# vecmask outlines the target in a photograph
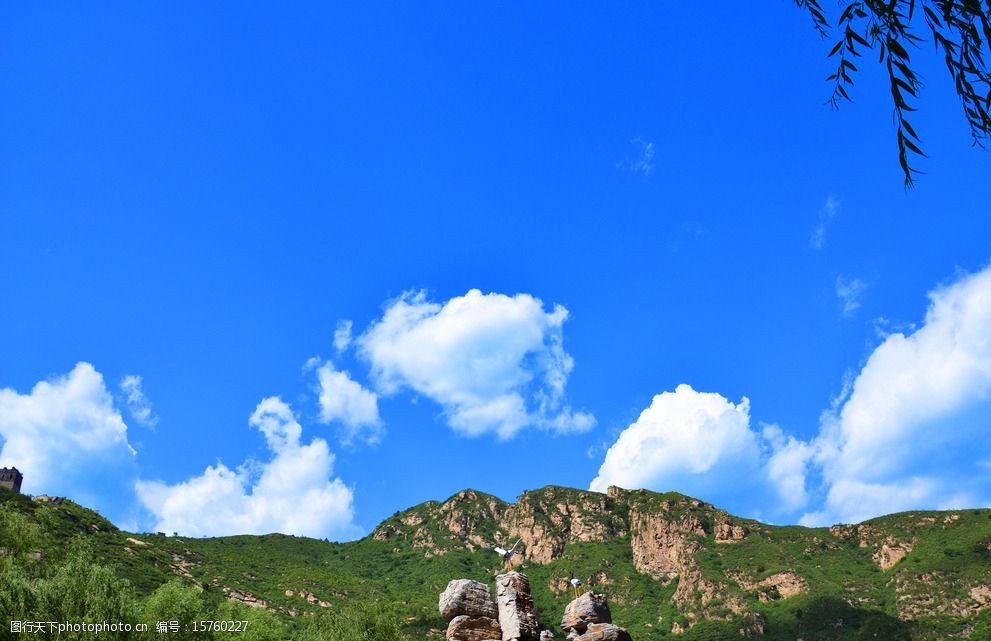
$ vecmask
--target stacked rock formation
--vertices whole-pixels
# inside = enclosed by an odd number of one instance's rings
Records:
[[[549,630],[542,631],[533,602],[528,578],[522,573],[513,571],[496,577],[497,593],[494,601],[487,585],[478,581],[467,579],[457,579],[450,581],[439,600],[440,615],[449,622],[446,637],[450,641],[553,641],[555,635]],[[561,623],[569,641],[633,641],[626,630],[613,624],[605,595],[587,592],[567,605]]]
[[[440,616],[449,622],[446,636],[449,641],[500,641],[504,638],[498,619],[499,611],[487,585],[478,581],[466,579],[451,580],[440,596],[439,603]]]
[[[630,635],[625,629],[612,624],[611,615],[605,595],[586,592],[567,605],[560,627],[565,630],[569,641],[632,641]]]
[[[539,620],[533,602],[528,578],[523,573],[513,571],[496,577],[498,610],[499,622],[502,629],[502,641],[540,641],[541,636]]]

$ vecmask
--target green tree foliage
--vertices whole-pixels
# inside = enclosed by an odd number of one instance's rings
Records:
[[[18,636],[10,632],[9,626],[3,625],[8,621],[22,621],[32,618],[32,614],[38,610],[37,596],[32,587],[30,580],[22,567],[9,558],[0,559],[0,627],[0,641],[12,641]]]
[[[854,74],[858,71],[855,61],[869,50],[876,53],[887,73],[894,110],[899,161],[907,187],[912,187],[916,172],[910,161],[912,156],[923,156],[920,137],[909,120],[909,114],[915,110],[913,104],[923,83],[913,67],[910,53],[930,36],[936,48],[943,56],[946,68],[953,80],[974,145],[984,148],[991,136],[991,76],[986,61],[991,49],[991,0],[839,0],[839,14],[833,28],[819,0],[795,0],[796,4],[811,15],[814,27],[823,37],[836,39],[828,56],[837,62],[836,71],[827,78],[835,84],[829,103],[837,108],[841,101],[849,101]]]
[[[352,604],[330,614],[313,617],[302,626],[293,637],[293,641],[402,641],[403,637],[396,621],[396,617],[373,604]]]
[[[38,526],[26,516],[12,508],[8,503],[2,503],[0,507],[0,555],[17,560],[23,560],[26,556],[39,547],[40,543],[40,534]]]
[[[155,590],[142,604],[142,621],[150,626],[149,637],[154,637],[156,622],[178,622],[178,632],[170,632],[167,638],[177,641],[182,641],[203,638],[202,634],[194,632],[194,623],[207,618],[204,614],[206,609],[199,591],[194,587],[178,579],[174,579]]]
[[[224,601],[219,605],[213,618],[217,621],[247,621],[247,626],[241,631],[219,631],[214,633],[213,637],[218,641],[280,641],[288,637],[287,629],[284,623],[274,614],[264,609],[252,608],[240,603],[229,601]]]
[[[60,566],[50,578],[36,581],[34,586],[39,608],[29,619],[56,622],[87,623],[116,622],[135,624],[139,621],[137,607],[129,582],[118,577],[114,571],[107,567],[94,562],[85,549],[80,549],[73,554],[64,565]],[[129,635],[123,632],[106,632],[99,636],[105,639],[128,639]],[[58,636],[62,639],[88,639],[92,635],[85,633],[71,633]]]

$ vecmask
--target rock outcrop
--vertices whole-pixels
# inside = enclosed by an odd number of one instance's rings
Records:
[[[756,592],[758,599],[762,602],[790,598],[808,591],[808,583],[804,578],[790,571],[786,571],[773,574],[759,581],[752,580],[740,575],[730,575],[743,589]]]
[[[911,543],[903,542],[897,542],[889,537],[890,540],[884,542],[879,549],[872,554],[872,559],[877,563],[881,570],[888,570],[898,563],[910,553],[913,547]]]
[[[554,634],[549,630],[542,630],[534,607],[528,578],[522,573],[512,571],[496,576],[498,621],[484,614],[491,612],[491,598],[488,586],[477,581],[466,579],[453,579],[439,597],[440,615],[449,620],[446,636],[448,641],[554,641]],[[569,641],[632,641],[628,631],[612,623],[606,595],[587,592],[567,604],[561,624]]]
[[[476,580],[466,579],[456,579],[449,582],[444,591],[440,594],[438,606],[440,615],[449,622],[446,634],[447,641],[497,641],[502,639],[502,630],[497,619],[499,615],[497,606],[491,595],[489,586]]]
[[[606,595],[587,592],[572,601],[567,605],[560,625],[563,630],[575,629],[579,634],[584,634],[591,623],[611,623],[612,621]]]
[[[528,578],[522,573],[513,571],[496,577],[497,593],[498,617],[502,632],[502,641],[540,641],[540,624],[533,603]]]
[[[908,555],[914,547],[914,541],[908,540],[900,540],[890,535],[884,535],[876,526],[868,524],[858,525],[835,525],[830,528],[830,532],[839,539],[856,539],[859,547],[872,549],[872,559],[881,570],[885,571],[891,568]],[[935,521],[930,518],[919,521],[924,525],[928,525]]]
[[[714,530],[716,543],[730,543],[742,540],[747,536],[748,532],[747,528],[743,526],[734,524],[731,520],[727,520],[717,524]]]
[[[457,615],[449,623],[446,635],[448,641],[499,641],[502,637],[501,627],[497,621],[489,617],[479,616]]]
[[[591,492],[584,492],[561,488],[546,488],[538,492],[527,492],[520,496],[518,502],[505,512],[503,525],[512,539],[521,538],[525,546],[523,560],[544,564],[561,557],[566,544],[580,542],[602,542],[626,534],[626,525],[623,519],[615,514],[614,501],[611,497]]]
[[[642,512],[638,510],[631,510],[630,517],[632,533],[631,542],[634,563],[638,571],[658,579],[672,578],[684,572],[689,564],[694,564],[693,554],[700,548],[697,538],[705,537],[707,533],[702,522],[697,516],[690,514],[668,517],[666,513]]]
[[[499,616],[497,606],[491,595],[489,586],[481,582],[469,579],[456,579],[449,582],[446,588],[441,594],[439,600],[439,610],[441,617],[449,621],[455,617],[462,615],[473,617],[484,617],[495,620]]]
[[[631,641],[631,637],[625,629],[612,624],[606,595],[587,592],[567,604],[560,626],[568,632],[567,637],[570,641]]]
[[[575,641],[633,641],[630,635],[625,629],[610,623],[594,623],[589,625],[585,633],[575,637]]]
[[[231,601],[236,601],[248,606],[249,607],[263,609],[267,608],[267,602],[249,593],[242,591],[225,587],[222,590],[226,598]]]

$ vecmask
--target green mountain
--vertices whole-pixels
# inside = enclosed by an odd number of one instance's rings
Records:
[[[430,501],[395,514],[360,541],[337,543],[277,534],[196,539],[121,532],[97,514],[67,500],[56,504],[0,491],[0,555],[21,554],[30,574],[60,566],[79,545],[129,583],[137,600],[147,599],[171,579],[198,586],[202,600],[211,608],[234,600],[282,621],[290,632],[313,612],[331,615],[357,604],[392,615],[408,639],[444,638],[445,623],[437,614],[437,597],[451,578],[473,578],[490,583],[502,569],[502,558],[490,548],[523,540],[512,564],[529,576],[541,622],[564,638],[557,625],[571,594],[569,577],[582,578],[586,587],[608,595],[614,621],[629,630],[634,639],[766,639],[771,640],[950,639],[991,640],[991,510],[908,512],[830,528],[780,527],[740,518],[684,494],[610,489],[608,495],[552,486],[522,494],[514,505],[475,490],[464,490],[441,503]]]

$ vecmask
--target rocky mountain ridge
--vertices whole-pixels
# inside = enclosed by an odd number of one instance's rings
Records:
[[[487,582],[509,569],[524,571],[529,578],[534,606],[543,621],[557,616],[574,596],[570,581],[577,578],[592,592],[607,594],[612,611],[635,638],[664,638],[676,634],[685,639],[764,638],[771,640],[828,639],[859,641],[867,638],[935,640],[962,638],[991,640],[991,509],[901,513],[857,524],[818,528],[769,525],[740,517],[683,494],[612,488],[605,494],[552,486],[524,493],[514,504],[475,490],[464,490],[443,501],[430,501],[394,514],[363,539],[340,544],[277,534],[194,539],[123,532],[71,501],[56,505],[20,496],[6,506],[24,512],[43,533],[45,555],[58,555],[72,537],[88,538],[96,554],[145,595],[175,576],[200,588],[211,598],[237,601],[291,620],[330,611],[349,603],[389,604],[413,639],[445,635],[434,598],[454,576]],[[521,540],[508,569],[493,547],[508,547]]]
[[[523,493],[515,504],[475,490],[463,490],[445,501],[422,504],[386,519],[371,535],[374,540],[415,548],[427,559],[457,552],[477,553],[522,539],[522,553],[511,560],[513,567],[556,564],[566,560],[568,548],[582,544],[622,543],[636,571],[672,589],[668,602],[686,619],[665,625],[678,632],[706,620],[748,619],[760,629],[759,604],[787,601],[803,595],[833,593],[848,607],[889,611],[898,622],[950,616],[964,618],[982,614],[991,604],[991,563],[957,573],[952,567],[926,571],[911,566],[911,554],[920,542],[952,531],[964,517],[980,526],[981,537],[970,545],[973,550],[991,550],[991,513],[973,512],[937,513],[917,512],[894,515],[856,525],[838,525],[828,528],[778,527],[734,516],[700,500],[673,492],[664,494],[612,487],[604,494],[553,486]],[[823,571],[824,565],[849,563],[858,567],[845,582]],[[614,582],[623,578],[605,568],[584,578],[593,584]],[[557,594],[564,593],[566,582],[557,577],[548,587]],[[942,549],[944,559],[953,557],[953,549]],[[782,544],[777,555],[765,548]],[[934,550],[929,549],[925,559],[930,565]]]

